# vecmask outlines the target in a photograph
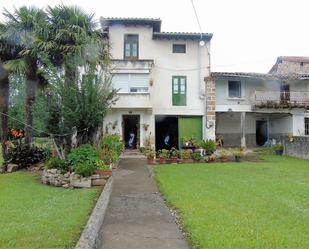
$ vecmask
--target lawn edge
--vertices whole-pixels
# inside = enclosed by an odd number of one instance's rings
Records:
[[[108,180],[89,218],[87,224],[84,229],[76,246],[75,249],[90,249],[97,248],[102,244],[102,239],[100,235],[101,227],[102,227],[106,212],[110,199],[111,194],[113,187],[113,175]]]

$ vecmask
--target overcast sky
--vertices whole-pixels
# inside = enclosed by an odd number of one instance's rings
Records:
[[[267,72],[276,61],[277,56],[284,55],[309,56],[309,31],[308,22],[309,0],[303,0],[193,0],[195,4],[203,32],[213,33],[213,38],[211,44],[212,71]],[[190,0],[61,0],[0,0],[0,9],[6,8],[10,10],[23,5],[33,5],[41,7],[63,3],[69,5],[76,4],[90,13],[95,13],[96,17],[149,17],[162,19],[162,31],[181,31],[198,32],[199,30]],[[0,20],[4,18],[1,14]]]

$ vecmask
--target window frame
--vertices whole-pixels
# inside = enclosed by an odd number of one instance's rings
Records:
[[[172,105],[175,106],[186,106],[187,104],[187,76],[172,76]],[[177,80],[177,84],[175,84],[175,80]],[[175,85],[176,87],[178,89],[175,89]],[[184,91],[183,89],[182,87],[184,87]],[[185,81],[182,81],[183,80]]]
[[[138,60],[139,58],[139,35],[137,34],[124,34],[123,51],[124,60]],[[129,44],[130,46],[130,56],[126,56],[126,44]],[[133,44],[136,44],[137,47],[136,56],[133,56]],[[137,37],[136,43],[131,41],[126,40],[131,36],[132,37]]]
[[[228,87],[227,92],[228,98],[235,99],[241,99],[243,96],[242,82],[239,80],[228,80],[227,85],[227,89]],[[239,95],[232,96],[230,92],[230,83],[238,83],[239,85],[239,89],[238,93]],[[236,91],[234,92],[236,93]]]
[[[185,54],[186,52],[186,44],[179,44],[175,43],[177,44],[172,44],[172,52],[174,53],[181,54]],[[179,48],[179,46],[183,46],[184,48],[184,50],[182,51],[178,51],[175,49],[178,45]]]

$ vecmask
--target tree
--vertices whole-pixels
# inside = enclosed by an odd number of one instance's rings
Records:
[[[18,9],[15,9],[13,14],[6,10],[4,11],[4,15],[7,19],[5,23],[6,29],[3,35],[4,39],[15,43],[15,45],[21,47],[21,51],[19,53],[20,58],[7,61],[6,66],[10,71],[24,74],[26,79],[26,88],[25,111],[26,126],[25,129],[25,143],[29,145],[32,143],[33,107],[35,101],[37,88],[40,83],[42,83],[40,75],[40,67],[42,64],[40,60],[44,55],[37,45],[38,41],[43,39],[41,38],[45,36],[45,26],[47,23],[47,17],[45,12],[41,9],[33,7],[22,7]]]

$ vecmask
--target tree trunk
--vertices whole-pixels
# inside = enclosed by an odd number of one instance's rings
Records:
[[[8,139],[8,119],[9,97],[9,76],[5,69],[3,68],[1,64],[0,65],[0,101],[1,121],[1,136],[2,154],[4,162],[3,163],[3,170],[6,171],[8,159],[8,149],[6,143],[5,143]]]
[[[38,86],[37,67],[36,60],[31,58],[30,57],[27,61],[27,62],[29,66],[29,70],[26,74],[26,102],[25,107],[26,117],[25,138],[25,143],[30,146],[32,144],[33,138],[33,131],[32,127],[33,123],[33,105],[35,102],[37,87]]]

